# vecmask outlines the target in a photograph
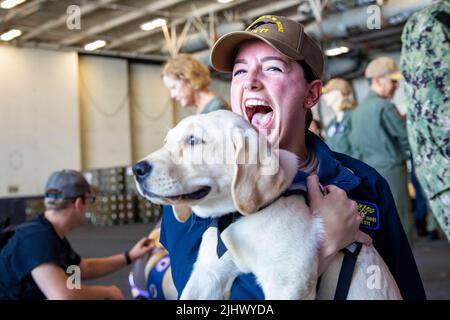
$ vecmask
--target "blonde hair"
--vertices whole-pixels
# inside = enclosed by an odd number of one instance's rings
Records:
[[[341,111],[347,110],[345,109],[351,110],[355,108],[357,104],[356,103],[353,99],[351,99],[349,95],[344,95],[343,98],[343,100],[339,108],[340,112]]]
[[[354,94],[352,88],[350,84],[347,80],[340,78],[335,78],[330,80],[329,80],[327,84],[322,88],[322,92],[325,93],[336,90],[341,92],[343,100],[339,108],[340,112],[348,109],[350,110],[355,108],[356,104],[355,100],[350,97]]]
[[[201,63],[189,54],[178,54],[178,55],[169,59],[162,69],[161,76],[174,76],[180,79],[189,81],[192,86],[195,90],[200,90],[208,87],[211,79],[210,74],[208,67]]]

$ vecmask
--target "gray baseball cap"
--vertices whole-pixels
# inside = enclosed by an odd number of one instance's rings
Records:
[[[48,198],[58,199],[73,198],[87,194],[93,192],[91,187],[82,174],[75,170],[65,169],[66,170],[57,171],[52,173],[47,182],[45,189],[45,197]]]

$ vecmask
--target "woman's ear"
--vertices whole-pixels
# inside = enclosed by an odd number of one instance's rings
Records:
[[[322,82],[319,80],[315,80],[310,83],[309,84],[309,89],[305,98],[304,107],[308,109],[312,108],[313,106],[317,104],[320,98],[322,90]]]

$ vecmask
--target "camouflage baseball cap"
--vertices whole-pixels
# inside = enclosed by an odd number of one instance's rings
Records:
[[[368,78],[388,76],[389,78],[394,80],[398,80],[402,79],[402,76],[397,65],[394,60],[388,57],[380,57],[371,61],[366,68],[365,73],[365,77]]]
[[[293,20],[279,16],[265,15],[258,18],[248,26],[245,31],[239,31],[231,32],[221,37],[215,44],[211,52],[211,64],[217,70],[223,72],[231,72],[233,68],[234,60],[240,45],[245,41],[258,39],[263,41],[289,58],[297,61],[302,60],[310,67],[317,78],[321,80],[323,73],[324,59],[322,51],[316,42],[305,33],[303,25]]]
[[[341,78],[335,78],[330,80],[329,80],[326,85],[322,87],[322,93],[327,93],[334,90],[341,91],[342,95],[346,96],[351,95],[353,91],[351,86],[349,82]]]
[[[73,198],[87,194],[93,192],[92,188],[82,174],[77,171],[71,170],[66,169],[66,170],[57,171],[52,173],[47,182],[45,189],[45,197],[47,198],[60,199]]]

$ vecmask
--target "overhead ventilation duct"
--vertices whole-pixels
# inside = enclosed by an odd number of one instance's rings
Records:
[[[211,51],[208,47],[208,49],[203,50],[192,54],[194,58],[195,58],[202,63],[206,65],[211,67],[210,59],[210,55]]]
[[[308,24],[305,29],[308,34],[318,39],[337,38],[347,37],[351,35],[351,30],[370,31],[366,25],[371,13],[366,12],[369,6],[364,6],[325,17],[321,23],[315,22]],[[381,28],[385,27],[388,24],[396,24],[407,18],[412,13],[419,10],[432,3],[432,0],[397,0],[393,1],[389,1],[381,7],[381,19],[380,17]]]
[[[189,53],[196,52],[208,48],[208,44],[203,34],[199,33],[195,33],[197,34],[188,35],[185,40],[181,48],[181,51]],[[241,31],[245,29],[245,26],[243,22],[234,22],[230,23],[222,24],[216,27],[216,33],[217,37],[220,37],[227,33],[234,31]]]
[[[327,64],[326,73],[329,78],[333,78],[353,71],[358,68],[358,61],[354,58],[333,58],[335,59],[330,59]]]

